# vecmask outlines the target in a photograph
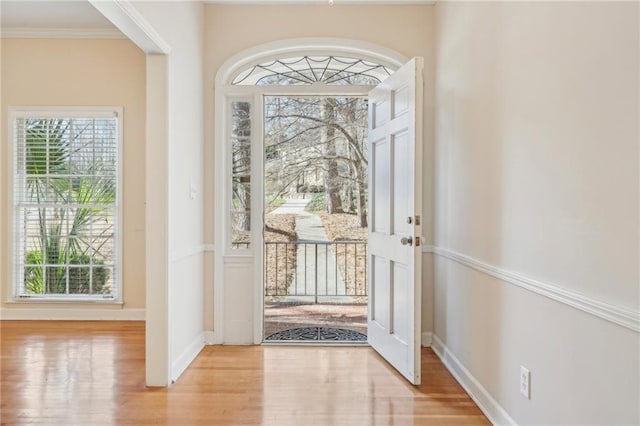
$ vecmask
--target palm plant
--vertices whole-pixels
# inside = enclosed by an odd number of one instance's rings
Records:
[[[28,211],[37,216],[38,238],[33,241],[34,247],[25,253],[24,285],[27,293],[36,294],[75,294],[107,292],[108,271],[104,266],[103,247],[109,243],[113,231],[113,220],[110,210],[102,207],[111,205],[115,202],[116,191],[114,178],[110,175],[108,165],[98,158],[92,157],[86,162],[83,155],[90,148],[93,141],[86,142],[83,138],[83,128],[71,130],[71,119],[31,119],[26,126],[24,159],[26,176],[26,201],[35,206]]]

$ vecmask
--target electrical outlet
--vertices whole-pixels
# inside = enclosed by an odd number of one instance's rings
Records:
[[[520,368],[520,393],[528,399],[531,399],[531,391],[530,384],[531,374],[529,370],[522,365]]]

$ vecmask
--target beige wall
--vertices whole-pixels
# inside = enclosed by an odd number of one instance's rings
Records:
[[[639,53],[638,4],[573,2],[561,3],[442,3],[436,6],[437,85],[436,104],[436,245],[452,252],[550,285],[553,290],[590,298],[600,306],[608,305],[637,314],[639,307],[639,162],[638,137]],[[480,272],[442,256],[435,256],[435,334],[518,424],[639,424],[639,333]],[[519,395],[519,365],[527,366],[532,374],[532,400]]]
[[[295,38],[320,38],[325,37],[353,39],[375,44],[394,50],[407,57],[422,56],[425,60],[424,122],[425,164],[430,164],[433,150],[433,102],[434,94],[433,6],[417,5],[376,6],[368,5],[272,5],[260,6],[256,5],[238,6],[209,4],[205,6],[205,70],[204,74],[206,91],[205,106],[205,128],[206,151],[205,184],[204,193],[211,196],[206,200],[205,221],[207,242],[214,243],[213,227],[214,219],[213,198],[215,194],[213,166],[214,162],[214,109],[213,89],[217,71],[226,60],[242,51],[265,43]],[[425,170],[425,216],[432,217],[432,190],[433,175],[432,168],[427,166]],[[422,325],[425,330],[431,330],[431,299],[426,299]],[[431,283],[431,270],[425,266],[424,276],[425,295],[430,293]],[[212,303],[207,307],[205,320],[208,328],[212,327],[213,319]],[[425,236],[432,242],[431,221],[427,221]],[[212,278],[208,278],[206,282],[213,282]]]
[[[2,73],[1,78],[2,128],[0,153],[2,212],[7,212],[11,207],[11,202],[6,198],[7,188],[11,181],[6,172],[9,159],[7,155],[7,106],[120,106],[124,107],[123,186],[123,283],[124,309],[143,309],[145,305],[144,207],[145,193],[145,56],[135,45],[125,40],[2,39]],[[31,309],[35,318],[40,318],[43,311],[54,309],[82,308],[83,304],[64,305],[54,304],[5,303],[12,297],[11,261],[3,254],[0,258],[0,297],[4,317],[11,317],[9,309]],[[3,220],[0,247],[2,253],[6,253],[9,247],[11,224]],[[99,308],[91,303],[91,310],[112,309],[121,307],[103,305]],[[96,320],[105,316],[99,312],[95,312]],[[143,317],[142,311],[135,316]]]

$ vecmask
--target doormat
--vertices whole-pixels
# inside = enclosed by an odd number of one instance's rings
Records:
[[[265,338],[266,341],[322,341],[345,342],[361,342],[366,343],[368,337],[364,334],[356,331],[346,329],[325,327],[306,327],[302,328],[296,328],[277,332]]]

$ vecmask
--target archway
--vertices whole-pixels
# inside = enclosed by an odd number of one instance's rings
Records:
[[[265,44],[242,52],[229,59],[219,70],[216,77],[215,140],[216,171],[215,218],[216,247],[214,293],[214,324],[216,343],[239,344],[261,343],[263,338],[262,320],[263,300],[263,265],[265,260],[263,248],[264,172],[264,97],[336,96],[345,97],[363,97],[379,82],[406,62],[407,58],[386,48],[353,40],[335,39],[295,39]],[[239,244],[234,239],[233,227],[241,222],[246,239]],[[245,152],[240,160],[243,165],[242,170],[233,167],[239,158],[233,150]],[[238,196],[238,187],[244,196]],[[343,69],[336,69],[339,63]]]

